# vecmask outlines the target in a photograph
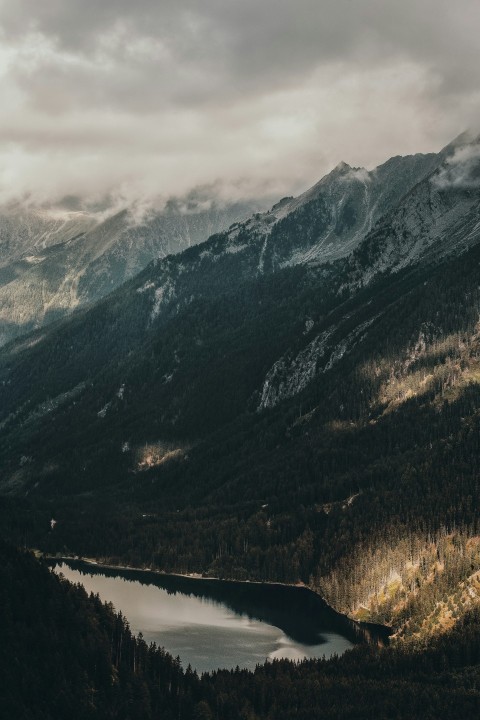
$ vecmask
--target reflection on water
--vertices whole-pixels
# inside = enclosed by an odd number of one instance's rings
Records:
[[[275,585],[198,580],[174,576],[165,576],[149,572],[115,571],[76,562],[64,563],[55,567],[70,581],[83,584],[88,592],[98,593],[102,600],[112,602],[115,608],[126,616],[134,633],[141,632],[148,643],[154,642],[163,647],[174,656],[180,656],[184,667],[190,665],[199,672],[236,667],[254,669],[256,665],[270,659],[286,658],[296,660],[341,654],[359,640],[357,626],[331,610],[316,596],[304,588],[294,588]]]

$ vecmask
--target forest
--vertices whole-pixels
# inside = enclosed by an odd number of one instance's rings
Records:
[[[132,635],[127,620],[110,605],[55,575],[31,554],[0,541],[0,609],[2,617],[2,642],[0,646],[0,697],[2,717],[30,720],[98,719],[133,720],[250,720],[323,718],[327,719],[404,718],[459,720],[476,717],[480,711],[480,611],[470,610],[451,631],[418,647],[381,648],[361,646],[329,661],[272,661],[251,672],[243,670],[219,671],[201,676],[155,645],[147,646],[143,639]]]

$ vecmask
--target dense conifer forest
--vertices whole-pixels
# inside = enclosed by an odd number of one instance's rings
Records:
[[[252,672],[236,670],[198,675],[161,649],[132,636],[127,619],[94,596],[56,576],[30,554],[16,550],[2,541],[0,545],[0,607],[2,618],[2,642],[0,646],[0,696],[2,717],[30,720],[99,719],[245,720],[317,718],[331,719],[408,718],[463,720],[477,716],[480,711],[479,663],[480,659],[480,617],[478,609],[470,611],[453,630],[419,648],[378,649],[361,647],[329,661],[272,661]]]

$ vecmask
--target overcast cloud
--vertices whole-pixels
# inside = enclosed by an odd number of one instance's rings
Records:
[[[195,186],[213,183],[226,195],[289,194],[305,189],[341,160],[356,166],[372,167],[392,155],[437,150],[467,127],[478,127],[480,114],[479,49],[480,5],[478,0],[321,0],[176,0],[0,0],[0,202],[28,196],[34,203],[60,199],[63,195],[78,194],[90,200],[106,194],[127,200],[181,194]]]

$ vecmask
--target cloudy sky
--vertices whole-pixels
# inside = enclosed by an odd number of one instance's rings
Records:
[[[356,166],[372,167],[392,155],[437,150],[467,127],[477,127],[480,114],[479,49],[480,3],[474,0],[256,0],[0,0],[0,202],[26,196],[36,202],[56,200],[69,193],[91,198],[107,194],[128,198],[176,195],[196,186],[212,184],[226,196],[258,194],[280,195],[305,189],[341,160]]]

